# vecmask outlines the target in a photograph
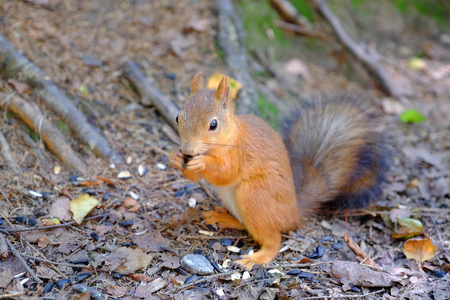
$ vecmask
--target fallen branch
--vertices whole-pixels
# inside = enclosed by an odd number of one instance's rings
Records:
[[[22,257],[20,253],[9,240],[8,238],[5,238],[5,240],[11,251],[16,258],[20,261],[27,271],[30,276],[39,284],[43,282],[40,279],[28,265],[24,258]]]
[[[105,137],[99,134],[98,129],[91,125],[84,114],[80,112],[68,97],[57,86],[46,73],[33,63],[23,54],[17,51],[11,43],[4,37],[0,34],[0,75],[6,78],[17,78],[35,88],[36,96],[42,97],[43,101],[47,105],[63,120],[64,120],[80,141],[85,144],[98,156],[105,158],[111,158],[119,162],[120,158],[116,152],[111,149]]]
[[[51,164],[49,163],[47,159],[42,152],[40,148],[30,136],[30,135],[23,131],[20,131],[19,134],[25,144],[32,149],[34,153],[44,167],[44,168],[48,170],[51,168]]]
[[[21,177],[22,177],[22,173],[17,163],[17,162],[12,155],[10,149],[9,145],[7,141],[2,132],[0,132],[0,140],[1,152],[4,159],[11,171],[15,174]]]
[[[296,24],[288,23],[280,20],[276,20],[275,25],[279,28],[296,34],[302,36],[317,38],[322,40],[326,42],[334,42],[334,38],[324,32],[316,31],[310,29],[304,28]]]
[[[242,21],[240,17],[234,10],[231,0],[214,0],[218,16],[218,23],[217,40],[219,47],[223,50],[225,61],[230,69],[231,76],[242,84],[242,88],[239,95],[239,99],[237,102],[237,111],[240,113],[251,113],[259,116],[259,111],[257,105],[257,101],[258,97],[253,80],[249,72],[247,54],[244,41],[244,37]]]
[[[239,270],[234,270],[226,272],[220,273],[219,273],[207,276],[205,276],[202,278],[198,280],[192,282],[172,289],[164,293],[164,294],[169,295],[171,295],[177,292],[196,286],[197,284],[205,282],[214,280],[220,278],[229,276],[236,272],[239,272]]]
[[[0,107],[8,110],[20,117],[26,124],[42,137],[45,143],[52,153],[54,153],[67,167],[78,170],[81,172],[85,173],[87,168],[86,164],[79,158],[77,154],[66,140],[63,134],[51,123],[45,119],[39,109],[18,96],[12,95],[8,96],[0,92]]]
[[[350,249],[354,252],[357,257],[357,261],[366,265],[370,267],[373,267],[377,269],[381,269],[379,267],[359,246],[348,234],[344,234],[344,241]]]
[[[308,27],[311,25],[310,24],[306,18],[300,14],[292,3],[288,0],[271,0],[269,1],[272,7],[278,12],[282,19],[286,21],[287,22],[295,24],[301,27]]]
[[[370,52],[359,45],[352,39],[332,12],[327,5],[325,0],[315,0],[316,6],[319,12],[332,27],[341,42],[355,57],[363,63],[363,64],[374,76],[379,83],[383,91],[389,95],[400,99],[400,94],[391,83],[390,79],[381,65],[379,59],[379,55],[375,49],[371,49]]]
[[[153,81],[149,80],[139,69],[137,65],[132,61],[128,60],[124,68],[124,75],[130,82],[138,92],[141,98],[141,104],[146,105],[151,105],[155,107],[159,112],[167,121],[176,132],[178,128],[176,121],[176,116],[178,115],[179,107],[154,85]]]

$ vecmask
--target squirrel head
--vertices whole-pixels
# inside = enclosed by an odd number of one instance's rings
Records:
[[[177,117],[178,131],[181,141],[181,152],[186,156],[194,156],[206,153],[216,146],[227,145],[231,143],[236,132],[236,125],[230,95],[230,86],[225,75],[220,82],[218,88],[214,91],[206,88],[204,82],[203,76],[200,71],[194,77],[192,82],[190,94],[184,104]]]

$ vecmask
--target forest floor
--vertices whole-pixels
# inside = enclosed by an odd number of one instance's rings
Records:
[[[11,114],[4,112],[0,127],[23,171],[24,180],[15,180],[5,165],[0,173],[0,228],[9,230],[14,245],[43,284],[37,284],[35,279],[20,283],[31,275],[12,253],[0,262],[0,296],[17,292],[28,297],[53,299],[84,298],[84,286],[95,288],[100,298],[147,299],[294,299],[299,296],[314,299],[346,298],[389,299],[448,299],[450,294],[450,197],[450,37],[427,32],[405,32],[395,42],[380,34],[377,46],[394,81],[408,100],[401,103],[383,96],[363,70],[356,74],[357,80],[349,80],[344,71],[349,62],[332,56],[329,44],[325,46],[324,58],[315,53],[297,53],[301,48],[291,48],[269,66],[277,71],[277,77],[268,76],[258,62],[252,61],[252,69],[257,83],[266,87],[280,99],[292,102],[296,95],[310,96],[337,93],[363,97],[375,107],[392,148],[392,163],[383,196],[367,210],[311,219],[306,229],[284,235],[281,253],[267,268],[268,273],[256,268],[247,273],[231,269],[231,263],[240,257],[231,244],[244,252],[258,246],[246,232],[220,230],[203,224],[200,213],[221,204],[210,193],[210,188],[187,180],[178,171],[168,167],[168,153],[177,146],[163,131],[164,121],[153,108],[140,105],[138,96],[123,75],[123,63],[130,58],[139,64],[143,72],[153,77],[158,88],[180,105],[188,94],[192,76],[200,69],[208,77],[217,71],[228,72],[215,43],[217,19],[212,1],[70,1],[1,1],[0,6],[0,33],[50,76],[58,85],[76,98],[76,104],[103,133],[124,158],[124,164],[114,164],[95,158],[84,145],[72,144],[89,164],[89,175],[83,178],[67,169],[45,150],[44,154],[52,163],[52,169],[45,169],[17,134],[28,129]],[[405,239],[395,239],[391,235],[403,230],[398,216],[422,223],[421,238],[430,240],[437,249],[435,257],[421,263],[405,257],[403,250]],[[99,216],[81,224],[13,233],[17,229],[30,227],[35,220],[40,227],[46,219],[58,218],[63,224],[73,220],[68,203],[86,193],[101,202],[89,216]],[[180,270],[180,259],[186,254],[197,252],[207,257],[226,273],[222,276],[203,275],[204,282],[188,285],[201,278]],[[345,234],[349,234],[376,263],[384,276],[378,278],[360,267],[352,250],[343,242]],[[425,122],[414,124],[400,122],[399,115],[406,108],[416,108],[427,118]],[[71,132],[38,101],[42,109],[69,138]],[[412,67],[410,59],[419,51],[426,56]],[[3,91],[18,83],[4,80],[0,84]],[[130,171],[131,179],[117,178],[120,171]],[[364,278],[369,275],[372,282],[354,282],[355,277]],[[344,261],[351,276],[346,278],[340,261]],[[69,283],[58,288],[56,282],[70,278]],[[43,292],[47,283],[55,284],[52,290]],[[138,168],[147,168],[148,172],[140,177]]]

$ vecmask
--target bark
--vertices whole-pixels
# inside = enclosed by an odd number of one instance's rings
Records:
[[[111,158],[115,161],[120,161],[120,156],[114,151],[110,147],[105,137],[99,134],[99,130],[89,123],[85,115],[81,113],[68,97],[64,94],[45,72],[33,63],[23,54],[16,50],[12,44],[4,37],[0,34],[0,75],[6,78],[15,78],[26,83],[34,88],[34,92],[36,96],[41,97],[44,103],[58,116],[66,123],[80,141],[85,144],[98,156],[105,158]]]
[[[15,174],[21,176],[22,176],[22,173],[19,167],[17,162],[12,155],[10,149],[9,145],[5,137],[1,131],[0,134],[0,139],[1,153],[10,170]]]
[[[72,169],[76,169],[86,175],[87,165],[79,158],[77,154],[66,140],[63,134],[51,123],[44,118],[40,110],[34,105],[32,105],[20,97],[14,95],[8,96],[0,92],[1,107],[6,109],[18,116],[31,128],[39,135],[41,136],[49,150],[53,153],[68,167]]]
[[[124,75],[130,82],[140,95],[141,99],[140,103],[147,106],[151,105],[155,107],[159,112],[167,121],[174,130],[178,132],[178,127],[176,121],[176,117],[179,111],[179,107],[161,91],[154,85],[153,80],[148,79],[139,69],[137,65],[132,61],[127,61],[127,62],[124,68]]]
[[[231,0],[214,0],[218,16],[218,26],[217,39],[219,47],[223,50],[225,61],[230,70],[230,75],[242,84],[242,86],[237,103],[237,109],[238,113],[251,113],[259,116],[257,104],[258,97],[254,83],[249,71],[247,54],[244,41],[243,25],[240,16],[235,12]]]

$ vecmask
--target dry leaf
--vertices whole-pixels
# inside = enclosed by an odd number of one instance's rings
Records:
[[[123,247],[118,248],[112,253],[108,256],[105,262],[105,266],[108,260],[116,260],[117,257],[120,261],[119,266],[111,270],[121,274],[126,275],[131,274],[140,269],[145,268],[150,264],[155,254],[147,254],[139,249],[134,249]]]
[[[30,89],[30,87],[25,83],[18,81],[14,79],[8,79],[8,85],[15,89],[19,94],[28,93],[29,93]]]
[[[207,88],[210,89],[217,89],[218,86],[223,77],[226,76],[230,85],[231,89],[230,94],[231,99],[236,99],[239,91],[242,87],[242,84],[234,79],[221,73],[217,72],[216,71],[209,79],[207,84]]]
[[[429,238],[424,239],[411,239],[406,241],[403,248],[403,252],[408,259],[414,259],[422,264],[426,261],[431,259],[435,257],[435,252],[437,248],[433,245]]]
[[[120,298],[125,296],[127,294],[128,290],[129,289],[125,286],[109,286],[104,289],[106,293],[116,298]]]
[[[69,205],[70,207],[70,199],[66,197],[62,197],[55,199],[55,200],[51,205],[49,213],[49,217],[52,218],[57,218],[62,221],[68,221],[72,220],[72,216],[70,212]]]
[[[418,220],[410,218],[404,218],[398,217],[397,219],[397,223],[394,231],[392,232],[391,237],[395,239],[404,238],[408,238],[417,235],[419,235],[423,233],[423,227],[422,223]]]
[[[143,281],[148,282],[152,281],[153,279],[153,278],[146,274],[132,274],[130,275],[129,276],[129,277],[136,281],[143,282]]]
[[[81,224],[83,220],[99,203],[99,201],[95,198],[87,194],[82,194],[79,198],[75,199],[70,202],[70,210],[73,214],[73,218],[77,224]]]
[[[48,226],[57,225],[61,224],[60,220],[57,218],[54,218],[50,219],[42,219],[41,221],[43,225],[44,226]]]

